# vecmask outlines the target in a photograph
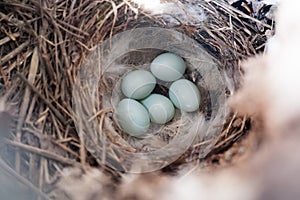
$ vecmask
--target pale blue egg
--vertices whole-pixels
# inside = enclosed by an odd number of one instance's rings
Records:
[[[126,133],[132,136],[138,137],[144,135],[147,131],[150,125],[150,119],[149,114],[145,107],[139,102],[135,100],[126,98],[126,99],[121,100],[118,105],[116,111],[117,120],[122,130]]]
[[[199,90],[195,84],[188,80],[184,79],[179,79],[181,80],[178,80],[173,83],[172,84],[169,89],[169,96],[174,105],[178,108],[186,112],[193,112],[199,109],[200,103],[201,97],[200,99],[200,94]]]
[[[181,78],[185,71],[186,67],[185,61],[179,56],[173,53],[163,53],[155,58],[152,62],[150,66],[151,71],[155,77],[156,77],[161,80],[166,81],[168,82],[177,80],[177,79]]]
[[[140,102],[147,108],[147,109],[149,113],[151,121],[154,123],[160,124],[164,124],[168,122],[174,117],[175,111],[174,105],[172,103],[168,98],[162,95],[158,94],[152,94]]]
[[[136,70],[131,72],[130,72],[122,79],[121,86],[121,90],[124,95],[129,98],[138,99],[142,99],[146,97],[152,92],[155,87],[156,83],[156,80],[154,76],[149,71],[143,70]]]

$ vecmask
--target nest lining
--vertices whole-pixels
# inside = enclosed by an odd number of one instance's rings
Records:
[[[83,65],[79,80],[79,92],[74,92],[75,108],[75,113],[77,114],[78,128],[86,138],[88,144],[93,143],[92,146],[87,145],[87,147],[99,160],[103,158],[103,145],[101,147],[103,134],[110,137],[105,142],[104,146],[106,153],[115,158],[117,163],[122,165],[122,160],[126,163],[130,163],[135,166],[126,166],[127,171],[136,170],[137,165],[141,164],[139,160],[143,163],[143,170],[155,170],[151,165],[151,161],[154,157],[155,167],[160,159],[163,167],[178,158],[178,150],[183,151],[182,153],[191,145],[195,137],[197,137],[196,141],[210,139],[216,136],[220,131],[218,127],[212,127],[216,124],[222,124],[226,115],[224,90],[225,92],[225,85],[215,62],[195,41],[182,34],[171,30],[154,27],[144,27],[138,28],[119,34],[98,47],[93,53],[87,57],[86,61]],[[125,134],[121,132],[117,125],[114,115],[106,115],[102,113],[93,123],[89,124],[91,117],[97,115],[101,110],[108,109],[114,111],[119,101],[124,97],[120,90],[120,85],[123,75],[137,68],[148,69],[150,63],[156,56],[159,51],[165,50],[173,52],[184,57],[186,61],[190,73],[184,74],[195,83],[202,89],[202,100],[208,104],[203,104],[203,109],[199,112],[191,113],[177,112],[177,117],[170,123],[162,127],[151,125],[148,134],[143,138],[139,138],[129,137]],[[136,154],[132,153],[124,152],[122,145],[125,149],[133,148]],[[169,83],[159,82],[166,88],[171,85]],[[97,124],[103,124],[103,127],[97,131]],[[170,130],[173,136],[167,135]],[[113,146],[117,143],[118,150]],[[150,47],[157,48],[156,52]],[[203,152],[210,151],[206,148]],[[163,139],[168,137],[168,141]],[[145,158],[149,156],[149,161]],[[98,87],[97,82],[101,85]],[[152,39],[156,36],[156,40]],[[98,90],[99,94],[95,94]],[[205,153],[201,156],[204,157]]]

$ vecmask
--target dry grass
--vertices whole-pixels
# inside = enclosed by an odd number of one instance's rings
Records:
[[[105,166],[100,166],[86,150],[83,142],[76,132],[72,108],[72,91],[76,75],[87,54],[102,40],[120,31],[136,27],[146,26],[150,24],[163,27],[168,27],[159,16],[151,16],[141,10],[132,10],[135,5],[127,1],[99,1],[85,0],[67,1],[63,0],[53,1],[42,0],[38,1],[32,0],[1,0],[0,5],[0,91],[6,106],[6,110],[13,116],[13,127],[4,142],[7,146],[1,150],[4,162],[0,165],[38,194],[45,196],[54,189],[53,185],[57,182],[63,169],[67,166],[76,166],[84,169],[93,166],[98,166],[118,180],[119,173]],[[188,35],[198,41],[215,58],[219,61],[221,70],[225,72],[232,82],[232,88],[228,88],[224,95],[230,95],[239,85],[242,73],[239,67],[239,61],[263,51],[266,35],[258,30],[257,24],[266,28],[271,27],[232,8],[222,1],[213,0],[209,2],[201,1],[198,6],[203,8],[208,18],[204,26],[195,26],[182,24],[173,28]],[[208,160],[214,156],[224,152],[246,134],[251,125],[250,120],[245,116],[240,116],[234,112],[228,119],[224,129],[216,139],[215,145],[207,158],[199,158],[197,151],[202,143],[196,144],[171,166],[167,170],[173,170],[175,166],[189,162]],[[242,21],[242,17],[248,19]]]

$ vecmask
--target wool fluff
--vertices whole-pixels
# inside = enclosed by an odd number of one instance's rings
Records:
[[[277,16],[277,26],[276,35],[273,39],[267,55],[266,54],[267,64],[267,68],[265,76],[266,81],[265,82],[268,93],[266,93],[268,104],[269,105],[266,111],[266,119],[268,122],[268,127],[272,132],[278,130],[281,132],[285,132],[284,130],[291,128],[297,123],[300,125],[300,93],[297,88],[300,88],[300,77],[299,79],[300,71],[299,53],[300,39],[300,17],[299,10],[300,2],[291,0],[281,1],[279,12]]]
[[[176,25],[185,24],[203,24],[203,23],[206,19],[206,17],[203,10],[200,6],[194,6],[200,3],[196,0],[191,0],[187,2],[183,1],[167,1],[163,2],[159,0],[131,0],[144,10],[148,12],[152,15],[160,15],[163,21],[170,27],[172,27]]]
[[[300,124],[300,94],[297,90],[300,86],[300,64],[298,58],[298,49],[300,45],[300,19],[299,8],[300,2],[289,0],[280,2],[276,22],[276,34],[268,43],[268,50],[266,54],[252,58],[245,62],[242,67],[245,69],[245,80],[242,89],[231,99],[231,103],[239,109],[249,114],[256,114],[261,115],[265,123],[268,133],[282,133],[288,131],[288,129],[295,129],[296,123]]]

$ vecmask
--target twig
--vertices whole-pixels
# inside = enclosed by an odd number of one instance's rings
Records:
[[[33,51],[34,50],[29,50],[23,54],[20,59],[15,59],[17,60],[12,63],[10,63],[3,67],[3,68],[7,73],[11,73],[12,70],[16,68],[16,66],[20,66],[21,65],[32,55]]]
[[[4,14],[5,13],[0,12],[0,18],[7,20],[8,22],[17,26],[23,26],[25,23],[22,21],[21,21],[14,17],[11,18]]]
[[[81,167],[81,165],[77,162],[67,158],[61,156],[51,152],[35,147],[18,142],[7,140],[5,140],[5,142],[6,144],[14,146],[32,153],[34,153],[43,157],[59,162],[63,164],[70,165],[77,167]]]
[[[243,117],[242,123],[239,130],[235,132],[234,132],[229,136],[225,139],[220,142],[216,145],[215,144],[214,149],[217,149],[223,146],[230,141],[233,141],[237,139],[235,138],[238,138],[242,134],[245,127],[246,122],[247,118],[248,117],[244,116]]]
[[[30,98],[30,92],[28,88],[27,89],[26,87],[25,92],[19,115],[19,119],[18,119],[16,135],[17,141],[21,142],[21,129],[26,116],[25,116],[27,112],[29,104]],[[29,71],[28,80],[29,83],[33,83],[34,82],[38,67],[38,51],[37,47],[36,47],[33,53],[32,57]],[[17,172],[21,171],[20,170],[21,163],[20,154],[17,148],[16,152],[16,156],[15,160],[16,160],[15,164]]]
[[[25,41],[24,43],[18,46],[18,47],[8,54],[0,59],[0,66],[1,66],[5,63],[7,62],[20,53],[23,49],[29,45],[30,41]]]
[[[221,7],[222,7],[228,11],[230,11],[230,10],[235,12],[242,16],[242,17],[253,21],[259,24],[260,24],[265,27],[270,29],[272,28],[271,26],[260,21],[250,16],[235,8],[231,6],[220,1],[214,1],[215,4]]]
[[[61,114],[47,99],[41,94],[40,93],[34,86],[30,84],[26,78],[21,74],[16,74],[22,81],[26,83],[33,92],[37,94],[40,99],[44,101],[44,102],[49,108],[56,116],[60,121],[63,125],[67,125],[68,123]]]
[[[15,39],[21,35],[18,33],[13,33],[10,37],[8,36],[0,40],[0,46],[1,46],[10,41],[11,39],[12,41],[12,37]]]

